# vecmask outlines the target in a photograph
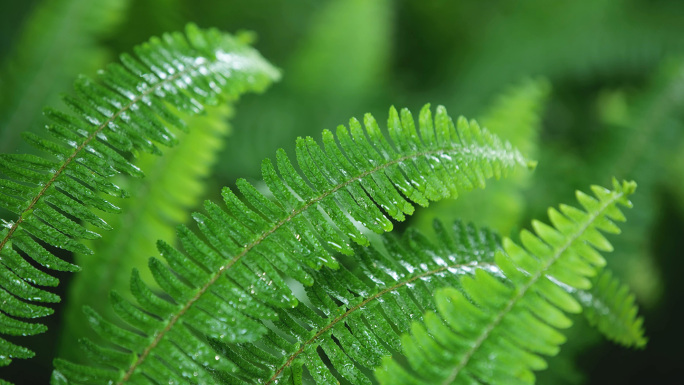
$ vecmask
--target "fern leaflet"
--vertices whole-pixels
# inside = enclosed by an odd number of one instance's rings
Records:
[[[435,120],[427,106],[421,110],[418,129],[409,111],[390,109],[388,124],[389,142],[371,115],[365,115],[365,129],[357,119],[350,120],[349,128],[338,126],[336,137],[328,130],[323,132],[323,147],[310,138],[301,138],[297,141],[296,156],[301,175],[282,150],[276,156],[277,171],[270,159],[261,163],[264,182],[274,197],[273,202],[244,180],[238,180],[237,185],[246,203],[226,187],[223,192],[226,210],[211,202],[205,204],[206,214],[194,214],[206,243],[183,226],[179,228],[179,238],[186,253],[182,253],[161,242],[158,246],[169,267],[157,259],[150,259],[151,274],[170,299],[157,298],[133,273],[132,288],[140,308],[113,294],[114,309],[137,333],[115,326],[91,311],[87,311],[93,326],[104,338],[125,349],[126,353],[107,353],[120,358],[101,362],[115,370],[79,366],[60,360],[56,361],[55,384],[70,380],[74,383],[109,382],[118,384],[146,382],[159,383],[212,382],[212,371],[233,372],[237,365],[202,341],[206,337],[228,343],[252,342],[268,331],[258,320],[276,320],[279,314],[273,309],[296,306],[298,301],[284,280],[283,274],[309,286],[315,283],[309,269],[340,266],[331,253],[353,254],[352,242],[364,246],[370,243],[357,225],[379,233],[393,229],[391,219],[402,220],[415,209],[411,202],[426,206],[429,201],[456,195],[460,191],[484,186],[485,178],[505,176],[513,167],[529,165],[519,152],[478,126],[461,118],[455,126],[443,107],[438,107]]]

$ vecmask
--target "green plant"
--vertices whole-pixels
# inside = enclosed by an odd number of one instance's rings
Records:
[[[295,165],[283,150],[262,163],[263,184],[237,180],[238,195],[228,188],[222,189],[223,207],[208,201],[203,212],[193,214],[198,231],[179,226],[178,239],[184,253],[171,246],[172,239],[156,243],[167,264],[153,257],[148,266],[158,287],[148,287],[135,269],[130,284],[132,303],[116,290],[109,296],[115,313],[128,325],[114,324],[87,306],[84,317],[104,340],[105,347],[86,339],[81,343],[93,367],[56,359],[52,383],[300,383],[311,378],[319,383],[372,383],[375,373],[379,382],[471,383],[476,380],[488,383],[533,382],[532,370],[544,368],[545,362],[538,354],[555,355],[563,338],[557,330],[571,325],[564,313],[587,308],[587,318],[610,338],[629,346],[643,346],[645,342],[633,298],[604,268],[605,262],[597,250],[610,251],[610,244],[598,231],[619,232],[613,221],[625,220],[617,205],[629,206],[628,196],[635,191],[634,182],[614,182],[612,191],[593,186],[594,198],[578,192],[583,211],[567,206],[549,212],[553,227],[533,221],[536,234],[520,232],[521,247],[488,231],[457,223],[451,228],[438,224],[435,244],[414,230],[406,231],[402,240],[392,235],[379,237],[420,206],[486,185],[484,180],[508,175],[513,169],[534,166],[519,151],[473,121],[459,118],[455,125],[443,107],[423,107],[416,124],[410,111],[390,109],[386,132],[370,115],[322,134],[322,146],[310,137],[297,139]],[[47,316],[51,309],[30,302],[56,302],[58,297],[36,286],[57,286],[57,280],[25,260],[25,256],[48,268],[74,271],[78,268],[55,257],[55,247],[86,255],[90,251],[79,239],[95,240],[94,228],[107,229],[111,227],[91,210],[119,211],[104,195],[121,196],[128,194],[109,180],[116,174],[142,175],[132,156],[142,152],[162,155],[157,145],[176,146],[176,136],[167,126],[185,127],[180,114],[195,114],[247,91],[262,91],[279,73],[240,38],[188,26],[187,34],[169,34],[136,48],[136,57],[122,55],[123,65],[111,65],[94,81],[84,77],[76,82],[77,98],[64,98],[76,116],[48,109],[50,141],[30,134],[25,138],[48,155],[3,155],[0,159],[2,205],[18,216],[1,231],[3,322],[0,332],[23,336],[45,331],[41,325],[16,319]],[[12,358],[29,358],[30,351],[3,339],[4,365]],[[388,359],[403,352],[408,364]],[[490,364],[491,355],[500,357],[501,366]],[[158,202],[163,207],[175,207],[176,201]],[[172,188],[185,188],[182,177]],[[453,344],[441,345],[433,337]]]

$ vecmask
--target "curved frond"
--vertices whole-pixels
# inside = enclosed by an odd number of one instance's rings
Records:
[[[143,152],[160,153],[157,144],[174,145],[177,139],[167,126],[186,127],[174,111],[193,114],[203,111],[205,105],[215,105],[221,98],[233,100],[242,92],[261,90],[277,77],[277,71],[254,50],[237,39],[214,30],[203,31],[191,25],[185,35],[178,33],[164,35],[136,48],[136,56],[121,55],[122,64],[112,64],[94,80],[82,76],[75,84],[77,96],[66,96],[63,101],[75,111],[73,115],[50,109],[45,112],[51,122],[47,128],[52,137],[49,141],[32,134],[24,136],[30,143],[47,153],[46,157],[4,154],[0,156],[0,205],[18,216],[12,221],[5,221],[0,234],[0,294],[3,298],[0,308],[8,317],[33,318],[50,314],[53,310],[30,302],[57,302],[60,298],[38,286],[57,286],[56,278],[35,268],[27,259],[53,270],[76,271],[77,267],[56,257],[49,249],[53,247],[87,255],[90,251],[78,240],[99,238],[99,234],[84,226],[88,224],[98,229],[110,229],[109,225],[92,212],[92,208],[108,212],[120,211],[117,207],[101,197],[101,193],[117,196],[127,195],[123,190],[110,182],[109,177],[120,173],[141,176],[141,172],[129,159],[131,153]],[[30,351],[0,340],[4,365],[13,357],[30,357]],[[0,326],[0,332],[12,333],[12,328]]]
[[[427,205],[429,201],[456,195],[460,191],[484,186],[486,178],[505,176],[512,168],[529,165],[519,152],[478,126],[461,118],[455,126],[443,107],[438,107],[434,121],[428,105],[421,112],[417,128],[409,111],[391,109],[388,124],[389,141],[370,114],[364,118],[365,128],[354,118],[347,127],[339,126],[336,135],[324,130],[322,147],[311,138],[299,138],[296,148],[297,170],[282,150],[277,153],[275,167],[269,159],[262,163],[264,182],[274,199],[270,199],[244,180],[236,182],[245,202],[227,188],[223,190],[225,209],[209,201],[205,205],[206,213],[194,215],[205,241],[184,227],[178,231],[184,254],[162,242],[158,246],[169,267],[157,259],[150,259],[150,268],[158,284],[168,294],[163,298],[157,297],[134,275],[132,287],[138,306],[122,301],[118,295],[113,296],[114,307],[119,316],[138,332],[117,327],[88,310],[91,323],[104,338],[127,350],[120,361],[100,361],[114,370],[78,366],[58,360],[56,376],[65,375],[75,383],[108,382],[119,384],[128,383],[211,382],[213,370],[229,372],[237,370],[236,363],[217,352],[202,340],[206,337],[227,343],[252,342],[268,331],[260,320],[276,320],[279,314],[273,309],[297,306],[298,301],[285,281],[285,276],[308,286],[315,284],[310,270],[339,266],[332,253],[353,254],[352,242],[364,246],[370,243],[359,226],[378,233],[392,230],[391,219],[402,220],[415,209],[413,204]]]
[[[648,341],[644,335],[643,318],[638,316],[638,307],[635,302],[635,296],[631,292],[628,286],[624,284],[608,270],[605,270],[592,279],[592,287],[589,291],[580,290],[574,291],[573,295],[584,308],[583,313],[591,325],[596,327],[604,336],[610,340],[626,346],[644,347]]]
[[[584,210],[561,204],[560,211],[550,209],[549,214],[553,227],[534,220],[535,235],[528,231],[521,231],[522,247],[507,239],[503,242],[505,253],[497,253],[496,263],[508,279],[503,282],[479,268],[472,277],[464,277],[461,281],[463,292],[455,288],[440,289],[434,296],[439,313],[427,312],[423,323],[411,324],[411,335],[402,336],[402,349],[411,367],[407,368],[387,356],[375,373],[381,384],[528,384],[534,382],[533,370],[541,370],[547,366],[541,355],[556,355],[565,338],[557,329],[568,328],[572,322],[563,314],[581,312],[582,306],[562,288],[568,286],[578,289],[590,289],[590,279],[606,263],[598,251],[611,251],[612,247],[598,230],[617,234],[619,230],[613,221],[624,221],[624,217],[617,205],[632,206],[627,197],[636,189],[634,182],[614,183],[614,190],[609,190],[596,186],[592,187],[595,198],[578,191],[577,197]]]

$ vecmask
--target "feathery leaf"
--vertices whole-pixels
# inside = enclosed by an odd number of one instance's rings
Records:
[[[590,279],[606,262],[597,250],[611,251],[612,247],[598,230],[611,233],[620,232],[612,221],[624,221],[624,217],[616,205],[632,206],[627,197],[636,189],[634,182],[614,183],[613,190],[592,186],[595,198],[577,191],[577,197],[584,210],[561,204],[560,211],[550,209],[549,214],[553,227],[537,221],[532,222],[537,236],[528,231],[521,231],[522,247],[505,238],[503,243],[505,252],[496,255],[496,263],[507,278],[505,283],[479,268],[472,277],[465,277],[461,280],[462,292],[455,288],[438,289],[435,298],[438,314],[429,311],[424,317],[424,323],[412,323],[411,334],[402,337],[402,349],[409,361],[410,369],[387,356],[375,373],[381,384],[471,384],[486,383],[527,384],[534,382],[533,370],[540,370],[546,367],[546,362],[540,355],[556,355],[565,338],[557,329],[568,328],[572,322],[563,314],[581,312],[582,306],[562,288],[568,286],[578,289],[588,289],[592,285]]]
[[[88,305],[109,318],[114,315],[104,299],[112,289],[123,293],[128,291],[130,272],[132,268],[145,269],[149,257],[156,254],[156,247],[152,239],[158,239],[176,245],[176,226],[189,222],[191,212],[200,202],[204,189],[203,183],[209,174],[229,128],[227,119],[233,110],[227,103],[207,108],[207,115],[182,116],[191,131],[177,134],[180,142],[177,146],[162,150],[164,154],[160,157],[152,154],[141,154],[135,165],[145,172],[145,178],[117,178],[114,182],[129,191],[136,192],[135,199],[110,199],[112,203],[122,208],[123,214],[103,213],[102,218],[114,229],[103,234],[102,239],[86,242],[87,246],[93,250],[93,255],[75,255],[75,261],[88,274],[77,274],[70,283],[61,335],[60,356],[71,359],[82,355],[75,341],[79,337],[85,337],[90,330],[81,312],[83,305]],[[152,279],[148,273],[143,279]]]
[[[58,302],[57,296],[35,286],[40,285],[56,286],[56,279],[39,272],[23,259],[29,258],[51,270],[76,271],[77,267],[59,259],[49,251],[49,246],[88,255],[91,251],[77,240],[98,238],[99,234],[85,227],[84,222],[100,229],[109,229],[108,225],[89,210],[95,208],[105,211],[119,211],[117,207],[101,197],[100,193],[126,197],[126,192],[109,181],[110,177],[120,173],[139,176],[143,173],[127,159],[130,153],[144,152],[159,153],[157,144],[174,145],[176,137],[167,127],[172,125],[185,130],[185,125],[172,111],[194,114],[203,111],[205,105],[215,105],[221,99],[235,99],[242,92],[263,90],[278,75],[277,71],[254,50],[237,39],[214,30],[203,31],[190,24],[185,34],[168,34],[137,47],[135,56],[121,55],[122,64],[112,64],[94,80],[82,76],[75,84],[76,96],[66,96],[63,101],[74,110],[74,116],[50,108],[45,112],[51,122],[47,128],[52,137],[49,141],[32,134],[24,136],[28,141],[49,155],[43,158],[31,155],[0,155],[0,173],[5,175],[0,181],[0,204],[17,215],[16,220],[5,222],[0,234],[0,293],[8,299],[1,309],[10,317],[26,317],[29,311],[33,316],[48,314],[45,308],[27,302]],[[0,341],[8,350],[3,349],[3,364],[8,364],[12,357],[26,357],[28,353]],[[9,332],[8,328],[0,327],[0,332]]]

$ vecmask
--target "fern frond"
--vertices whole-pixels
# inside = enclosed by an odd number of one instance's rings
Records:
[[[644,304],[654,303],[661,294],[663,280],[651,245],[654,241],[645,235],[657,232],[659,205],[661,201],[662,185],[671,183],[665,170],[678,163],[664,154],[674,154],[678,152],[678,145],[684,141],[684,130],[681,112],[684,108],[684,61],[680,58],[663,61],[642,91],[623,104],[624,111],[621,119],[616,119],[605,130],[605,136],[596,142],[598,147],[591,152],[595,155],[586,162],[590,167],[585,174],[602,175],[614,175],[639,181],[640,192],[634,199],[636,208],[631,215],[633,219],[623,230],[625,235],[616,240],[616,247],[623,251],[618,258],[625,263],[616,264],[614,272],[631,287]]]
[[[57,102],[59,93],[66,91],[80,73],[93,73],[114,55],[97,45],[98,40],[109,34],[122,20],[130,0],[97,0],[91,1],[69,0],[47,0],[38,2],[33,11],[23,25],[21,34],[13,50],[0,71],[0,153],[15,151],[21,146],[20,133],[28,131],[36,132],[44,121],[41,112],[43,107]]]
[[[532,154],[537,152],[541,123],[544,111],[551,92],[551,86],[548,79],[541,78],[525,79],[509,87],[500,95],[496,99],[483,115],[481,119],[483,125],[499,136],[507,138],[515,148],[519,148],[524,154]]]
[[[633,346],[641,348],[646,345],[647,339],[644,335],[643,318],[638,316],[638,308],[635,302],[635,298],[628,286],[624,284],[608,270],[604,270],[592,280],[592,288],[587,291],[579,290],[574,292],[573,296],[585,308],[583,313],[591,325],[596,327],[607,339],[629,347]]]
[[[191,211],[197,207],[205,190],[204,183],[211,170],[217,154],[221,148],[229,127],[227,118],[232,115],[232,109],[227,103],[217,106],[207,107],[207,114],[192,116],[180,115],[191,129],[188,133],[178,133],[179,145],[163,149],[163,156],[142,153],[135,163],[145,174],[145,178],[117,178],[115,183],[125,189],[136,193],[135,199],[110,198],[112,203],[122,208],[123,214],[103,213],[102,218],[114,229],[105,233],[101,239],[85,242],[94,255],[75,255],[75,261],[88,274],[79,274],[74,277],[69,286],[62,330],[60,334],[60,356],[70,358],[82,356],[76,342],[77,338],[87,336],[91,330],[81,310],[85,304],[110,319],[114,314],[105,299],[112,290],[127,293],[131,268],[144,269],[150,256],[158,252],[152,239],[162,240],[170,244],[176,245],[176,227],[191,220]],[[148,274],[141,278],[147,281],[153,278]]]
[[[356,248],[353,260],[336,271],[328,269],[312,272],[316,285],[306,288],[305,300],[293,309],[277,309],[278,317],[265,337],[255,342],[236,345],[214,343],[219,351],[235,360],[239,367],[237,373],[220,373],[219,377],[226,383],[261,384],[265,385],[277,383],[302,384],[302,371],[307,369],[317,384],[339,384],[337,373],[354,384],[371,384],[370,370],[379,365],[383,356],[391,355],[391,350],[400,350],[400,335],[408,330],[412,321],[421,318],[425,309],[435,309],[430,297],[436,289],[445,286],[458,286],[459,277],[473,272],[477,267],[484,268],[493,267],[495,253],[499,248],[500,241],[494,233],[457,222],[449,229],[440,222],[435,222],[439,241],[432,243],[421,233],[411,228],[400,238],[392,235],[384,236],[380,247]]]
[[[298,301],[282,276],[290,277],[309,287],[315,283],[309,269],[318,270],[324,265],[335,269],[339,266],[331,252],[353,254],[352,242],[364,246],[370,243],[358,226],[380,233],[391,230],[393,226],[389,218],[402,220],[414,210],[413,203],[427,205],[429,201],[455,195],[460,191],[483,186],[486,178],[504,176],[514,167],[529,165],[519,153],[476,124],[460,118],[456,127],[442,107],[438,107],[434,121],[428,105],[421,112],[417,129],[410,111],[390,109],[388,124],[389,142],[371,115],[365,115],[365,128],[355,119],[350,120],[349,128],[338,126],[336,137],[328,130],[323,132],[323,147],[309,137],[297,140],[296,157],[300,174],[281,149],[276,156],[277,169],[269,159],[262,163],[264,182],[276,200],[269,199],[245,180],[238,180],[237,185],[246,203],[226,187],[222,192],[226,210],[211,202],[205,204],[206,214],[194,214],[206,243],[183,226],[179,230],[179,239],[186,253],[182,253],[161,242],[158,247],[170,267],[156,259],[150,259],[151,274],[170,299],[155,297],[134,272],[132,288],[139,307],[113,296],[115,312],[138,332],[117,327],[88,310],[91,323],[102,336],[128,351],[118,362],[98,361],[114,370],[85,367],[56,360],[57,376],[65,375],[75,383],[102,382],[123,383],[183,381],[212,382],[212,370],[231,372],[236,369],[235,363],[215,351],[196,334],[228,343],[252,342],[268,331],[259,320],[276,320],[279,314],[272,309],[297,306]],[[173,363],[173,368],[163,366],[162,362]]]
[[[598,230],[616,234],[619,230],[612,221],[623,221],[624,217],[616,205],[631,206],[627,198],[637,186],[632,182],[614,182],[613,191],[596,186],[592,187],[595,198],[578,191],[577,198],[586,211],[563,205],[559,211],[550,208],[549,215],[554,227],[535,221],[533,225],[537,236],[528,231],[521,231],[522,248],[507,238],[503,242],[505,253],[497,254],[496,263],[509,280],[502,282],[479,268],[473,278],[465,277],[461,280],[463,292],[453,288],[440,289],[434,296],[439,315],[429,312],[424,317],[425,323],[412,323],[411,334],[402,337],[402,349],[412,369],[405,368],[390,357],[385,358],[381,367],[375,371],[381,384],[476,384],[480,383],[515,384],[534,383],[533,371],[545,368],[546,362],[540,355],[556,355],[565,338],[557,329],[568,328],[572,323],[563,312],[575,313],[581,311],[581,305],[563,289],[564,285],[579,289],[588,289],[591,285],[589,278],[606,262],[597,250],[611,251],[612,247]]]
[[[203,31],[192,25],[187,28],[187,34],[168,34],[136,48],[136,57],[122,54],[123,65],[112,64],[94,80],[82,77],[75,84],[77,96],[63,99],[75,112],[75,116],[54,110],[45,111],[51,123],[47,128],[53,140],[42,139],[35,135],[25,135],[28,141],[48,154],[45,158],[31,155],[0,155],[0,172],[6,177],[0,180],[0,205],[18,215],[14,221],[5,222],[0,234],[0,279],[2,302],[0,309],[10,317],[33,318],[50,314],[50,309],[30,302],[57,302],[59,297],[36,286],[57,286],[55,278],[34,268],[25,257],[52,270],[75,271],[77,267],[56,257],[48,248],[55,247],[86,255],[90,252],[78,239],[97,239],[100,235],[84,226],[84,222],[102,230],[111,227],[91,211],[91,207],[107,212],[118,211],[117,207],[101,197],[100,193],[125,197],[125,191],[108,181],[111,176],[121,173],[139,176],[142,172],[126,158],[131,153],[143,152],[160,153],[157,144],[173,145],[177,140],[167,126],[174,125],[184,129],[184,124],[172,110],[191,114],[201,112],[205,105],[215,105],[220,98],[233,99],[243,92],[261,90],[277,76],[277,71],[254,50],[238,40],[214,30]],[[4,363],[14,357],[28,357],[31,353],[1,340]],[[0,327],[0,332],[10,332],[9,328]]]

